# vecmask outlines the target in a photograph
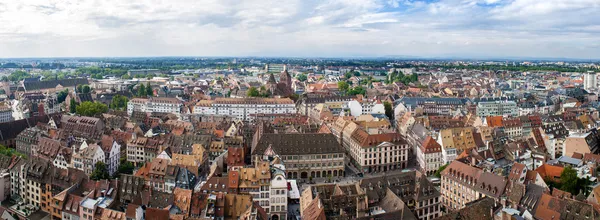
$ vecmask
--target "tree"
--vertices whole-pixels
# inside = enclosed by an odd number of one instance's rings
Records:
[[[344,75],[345,78],[348,79],[352,77],[353,76],[352,71],[348,71],[350,72],[346,72]]]
[[[296,77],[299,81],[303,82],[307,80],[307,75],[305,74],[300,74]]]
[[[247,96],[250,97],[259,97],[260,95],[259,91],[254,87],[250,87],[247,92]]]
[[[140,97],[146,97],[147,93],[146,89],[145,88],[144,84],[140,84],[140,85],[137,92],[137,96]]]
[[[348,83],[344,81],[340,81],[339,83],[338,81],[338,87],[339,91],[345,92],[347,91],[349,87]]]
[[[393,121],[394,113],[393,108],[391,103],[387,101],[386,101],[382,104],[384,104],[385,111],[385,115],[387,116],[390,121]]]
[[[60,91],[57,96],[57,99],[58,103],[61,103],[65,101],[68,94],[68,89],[66,89],[61,91]]]
[[[95,164],[95,168],[93,172],[91,173],[90,178],[90,179],[95,180],[109,179],[110,178],[106,164],[103,162],[99,161]]]
[[[439,167],[437,171],[435,171],[434,176],[438,178],[441,178],[441,172],[449,165],[447,164],[444,165],[440,167]]]
[[[148,96],[152,96],[154,95],[153,90],[149,82],[148,82],[146,86],[146,95]]]
[[[560,176],[560,189],[564,191],[569,192],[575,195],[579,193],[579,189],[578,182],[579,180],[577,176],[577,171],[574,169],[570,167],[565,167]]]
[[[128,98],[124,96],[119,95],[114,95],[110,104],[110,108],[112,109],[119,110],[123,110],[127,108],[127,106]]]
[[[130,162],[125,160],[123,157],[120,161],[120,164],[118,168],[118,173],[121,174],[133,174],[133,170],[135,169],[134,165]]]
[[[26,78],[32,77],[30,76],[32,75],[24,71],[20,71],[20,70],[12,73],[8,76],[8,80],[13,81],[20,81]]]
[[[101,103],[97,102],[91,102],[87,101],[82,103],[76,107],[76,113],[83,116],[94,116],[100,113],[104,113],[108,111],[108,107],[105,105]]]
[[[121,79],[128,80],[126,79],[131,79],[131,77],[129,75],[125,74],[126,75],[123,75],[122,74]]]
[[[90,93],[91,89],[89,85],[84,85],[82,86],[82,90],[81,92],[85,94]]]
[[[358,86],[348,90],[347,95],[356,95],[360,94],[364,95],[366,94],[366,90],[365,88],[361,86]]]
[[[18,152],[13,148],[9,148],[3,145],[0,145],[0,154],[10,157],[13,157],[11,156],[15,155],[22,158],[27,159],[27,156],[23,154]]]
[[[74,113],[76,112],[76,108],[78,104],[75,100],[74,98],[70,100],[69,107],[70,107],[69,111],[70,113]]]

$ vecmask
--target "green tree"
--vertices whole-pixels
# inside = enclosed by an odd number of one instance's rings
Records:
[[[339,91],[346,92],[349,88],[349,86],[347,82],[345,81],[341,81],[339,82],[338,83],[338,87]]]
[[[126,75],[123,75],[122,74],[121,79],[128,80],[126,79],[131,79],[131,77],[129,75],[125,74]]]
[[[348,90],[347,95],[357,95],[359,94],[364,95],[366,94],[366,90],[365,88],[361,86],[358,86]]]
[[[23,157],[21,158],[27,159],[27,156],[23,154],[18,152],[13,148],[9,148],[3,145],[0,145],[0,154],[11,157],[14,155],[18,156],[19,157]]]
[[[82,90],[81,92],[85,94],[90,93],[91,89],[89,85],[84,85],[82,86]]]
[[[444,165],[440,167],[439,167],[437,171],[435,171],[434,176],[438,178],[441,178],[441,172],[450,164],[446,164]]]
[[[94,116],[100,113],[104,113],[108,111],[108,107],[105,105],[101,103],[97,102],[91,102],[87,101],[80,104],[76,107],[76,113],[83,116]]]
[[[57,101],[60,103],[64,102],[68,94],[68,89],[67,89],[60,91],[57,96]]]
[[[8,80],[13,81],[20,81],[26,78],[32,77],[30,76],[32,75],[24,71],[20,71],[20,70],[12,73],[8,76]]]
[[[300,74],[296,77],[299,81],[303,82],[307,80],[307,75],[305,74]]]
[[[254,87],[250,87],[247,92],[247,96],[250,97],[259,97],[260,95],[259,91]]]
[[[393,121],[394,113],[393,108],[391,103],[387,101],[386,101],[382,104],[384,104],[385,111],[385,115],[387,116],[390,121]]]
[[[118,173],[121,174],[133,174],[133,169],[134,171],[135,167],[131,162],[128,161],[127,162],[125,158],[121,158],[120,160],[120,164],[118,168]]]
[[[565,167],[560,176],[560,189],[564,191],[569,192],[575,195],[579,193],[579,189],[578,182],[579,180],[577,176],[577,171],[574,169],[570,167]]]
[[[147,93],[146,88],[145,90],[145,86],[144,84],[140,84],[140,85],[137,91],[137,96],[140,97],[146,97]]]
[[[154,95],[153,90],[149,82],[148,82],[146,86],[146,95],[148,96],[152,96]]]
[[[108,170],[106,164],[103,162],[100,161],[95,164],[95,168],[93,172],[91,173],[90,178],[90,179],[95,180],[109,179],[110,178]]]
[[[348,79],[352,77],[353,75],[351,71],[347,72],[344,74],[344,76],[347,80]]]
[[[70,109],[69,110],[70,113],[74,113],[76,112],[76,108],[78,104],[75,100],[76,99],[71,99],[69,105]]]
[[[128,98],[124,96],[119,95],[115,95],[112,99],[110,104],[110,108],[112,109],[119,110],[124,110],[127,108]]]

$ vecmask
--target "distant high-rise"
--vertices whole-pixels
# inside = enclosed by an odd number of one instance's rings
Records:
[[[283,71],[287,70],[286,65],[284,64],[266,64],[265,67],[265,71],[269,73],[281,73]]]
[[[593,90],[597,89],[597,76],[595,72],[590,71],[584,74],[584,82],[583,82],[585,91],[586,90]]]

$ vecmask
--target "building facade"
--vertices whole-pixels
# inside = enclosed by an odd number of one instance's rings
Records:
[[[271,158],[277,155],[284,161],[288,178],[296,179],[299,178],[305,179],[312,178],[331,178],[344,176],[345,159],[344,151],[333,135],[329,134],[311,134],[291,133],[289,134],[263,134],[258,141],[255,148],[252,153],[252,161],[258,161],[267,158]]]
[[[294,102],[288,98],[245,98],[241,99],[235,98],[218,98],[214,100],[202,100],[195,105],[192,113],[203,115],[217,115],[228,116],[245,121],[254,121],[257,114],[296,114],[296,110]]]
[[[128,115],[132,115],[134,111],[139,112],[144,112],[153,113],[151,112],[167,113],[180,114],[183,106],[183,102],[176,98],[166,98],[152,97],[147,99],[141,98],[135,98],[131,100],[127,103],[127,111]]]
[[[466,204],[485,197],[489,197],[499,201],[504,192],[507,182],[506,178],[468,165],[458,161],[453,161],[441,174],[441,186],[442,202],[446,209],[452,211],[464,208]]]
[[[512,98],[508,98],[502,97],[504,98],[484,98],[476,100],[477,104],[476,108],[477,116],[483,117],[490,116],[511,116],[515,117],[519,115],[519,109],[516,102]]]

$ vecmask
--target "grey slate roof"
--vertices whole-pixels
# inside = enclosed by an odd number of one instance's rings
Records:
[[[23,82],[23,85],[27,91],[38,90],[54,88],[60,85],[64,87],[73,87],[78,85],[82,85],[89,84],[88,80],[84,78],[76,78],[74,79],[50,80],[51,81],[29,81]]]
[[[343,153],[344,150],[332,134],[312,134],[290,133],[288,134],[263,134],[256,147],[254,150],[253,154],[263,154],[269,146],[279,155],[297,155],[316,154],[339,153]]]

